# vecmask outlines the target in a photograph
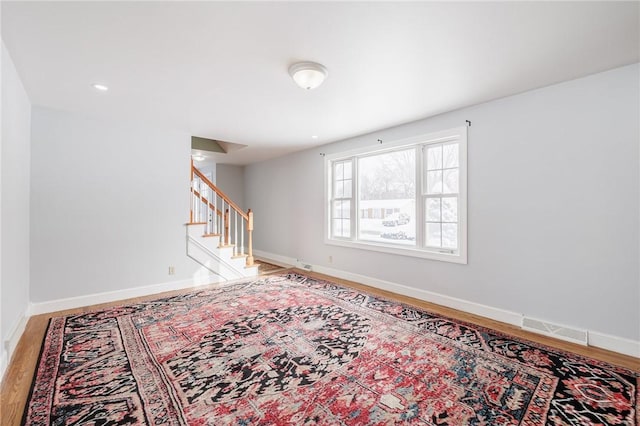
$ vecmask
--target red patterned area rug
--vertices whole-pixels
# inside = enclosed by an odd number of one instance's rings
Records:
[[[52,319],[47,331],[23,422],[32,425],[88,424],[93,425],[390,425],[638,425],[638,373],[513,338],[491,330],[445,318],[409,306],[303,275],[292,274],[263,277],[253,280],[132,305]]]

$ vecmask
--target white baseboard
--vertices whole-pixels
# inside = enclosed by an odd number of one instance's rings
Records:
[[[259,250],[253,250],[253,256],[261,258],[266,261],[273,262],[279,266],[286,267],[291,267],[296,266],[296,260],[288,257],[266,252]]]
[[[2,344],[0,358],[0,381],[1,381],[7,367],[24,332],[29,318],[29,309],[28,307],[13,326],[6,340]]]
[[[509,324],[521,327],[523,314],[481,304],[399,284],[363,275],[318,265],[312,265],[305,261],[264,251],[254,250],[254,252],[267,259],[271,259],[305,269],[305,266],[310,266],[312,271],[343,279],[360,283],[406,296],[412,297],[422,300]],[[588,345],[635,357],[640,358],[640,341],[633,340],[593,331],[587,330],[588,336]]]
[[[327,275],[371,286],[379,289],[388,291],[426,301],[503,322],[518,326],[520,325],[522,315],[517,313],[479,304],[429,291],[418,289],[400,284],[363,275],[332,268],[316,265],[311,265],[304,261],[272,253],[256,250],[253,252],[262,257],[298,267],[303,269],[307,266],[311,266],[311,270]]]
[[[7,358],[7,354],[3,347],[0,353],[0,384],[1,384],[4,378],[4,374],[7,367],[7,362],[8,364]]]
[[[220,282],[220,277],[211,275],[200,274],[191,279],[157,284],[114,291],[54,300],[45,302],[31,303],[29,313],[31,315],[35,315],[54,312],[99,304],[113,302],[138,297],[146,296],[169,291],[180,290]]]
[[[29,313],[29,307],[23,313],[9,334],[8,339],[4,343],[4,348],[6,351],[7,361],[10,361],[12,356],[25,329],[30,316]]]
[[[432,303],[470,313],[502,322],[514,325],[519,325],[521,321],[521,314],[448,296],[425,290],[415,288],[375,278],[331,268],[313,265],[313,270],[320,273],[372,286],[376,288],[411,297]]]
[[[594,331],[588,331],[588,345],[605,349],[638,358],[640,358],[640,341],[637,341]]]

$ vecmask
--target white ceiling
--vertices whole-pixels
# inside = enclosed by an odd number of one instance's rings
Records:
[[[589,2],[413,3],[355,2],[238,2],[2,2],[2,36],[34,104],[115,120],[132,120],[198,136],[249,145],[229,155],[223,162],[245,164],[419,119],[455,109],[639,61],[639,2]],[[294,84],[286,71],[291,63],[302,60],[318,61],[328,68],[329,78],[317,90],[305,91]],[[110,91],[101,94],[90,87],[95,81],[109,85]]]

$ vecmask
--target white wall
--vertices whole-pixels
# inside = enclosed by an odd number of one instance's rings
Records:
[[[30,172],[30,146],[31,104],[6,47],[2,42],[2,139],[0,160],[1,164],[1,211],[0,286],[1,304],[0,341],[2,345],[2,355],[10,359],[11,353],[21,332],[29,302],[29,228],[30,206],[29,200]],[[0,364],[0,377],[4,367]]]
[[[189,211],[190,135],[134,124],[105,122],[44,108],[34,107],[32,120],[31,231],[31,301],[35,303],[189,279],[197,268],[196,264],[186,257],[185,226]],[[168,266],[175,266],[176,275],[168,275]]]
[[[2,314],[2,288],[3,284],[2,277],[2,246],[1,242],[2,238],[2,191],[0,190],[0,344],[2,341],[3,327]],[[3,69],[6,67],[4,57],[5,46],[3,42],[0,42],[0,101],[5,98],[2,79],[5,73]],[[0,383],[4,376],[4,372],[8,363],[6,350],[3,344],[0,348]],[[2,159],[2,148],[3,144],[2,125],[2,112],[4,108],[0,109],[0,166]],[[2,184],[1,172],[0,175],[0,188]]]
[[[210,162],[199,163],[197,162],[195,163],[195,167],[207,176],[211,175],[211,182],[215,184],[216,184],[216,163],[212,161]]]
[[[640,110],[639,68],[636,64],[453,112],[246,167],[245,178],[245,201],[255,212],[254,247],[265,252],[301,259],[308,263],[359,274],[551,321],[637,341],[640,337],[639,226],[639,166]],[[469,264],[462,265],[326,245],[323,241],[323,160],[319,153],[332,153],[375,144],[378,138],[389,141],[464,125],[465,120],[471,120],[468,149]]]
[[[215,185],[226,194],[240,207],[245,211],[247,210],[244,193],[244,166],[231,165],[225,164],[217,164],[215,170],[216,178]]]

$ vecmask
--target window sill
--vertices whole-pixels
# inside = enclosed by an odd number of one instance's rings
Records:
[[[432,260],[461,264],[467,264],[467,259],[466,254],[451,254],[434,252],[416,248],[402,247],[380,243],[355,241],[325,238],[325,243],[331,245],[358,249],[381,252],[403,256],[415,257]]]

